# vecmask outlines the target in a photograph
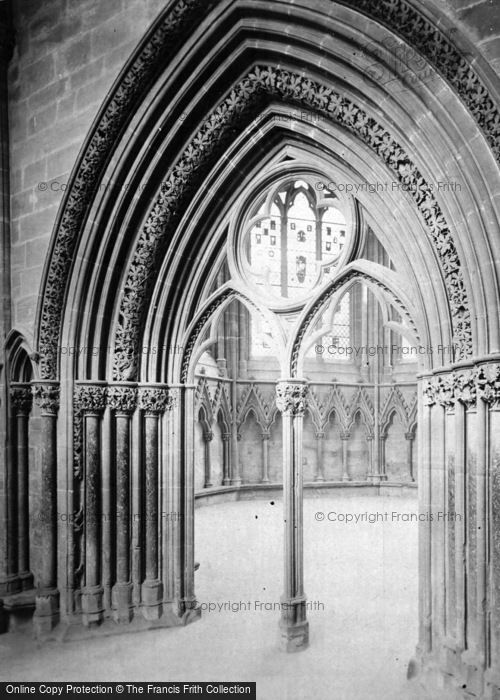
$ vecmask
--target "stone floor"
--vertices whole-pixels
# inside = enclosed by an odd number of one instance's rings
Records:
[[[279,602],[282,583],[282,503],[268,499],[199,507],[196,513],[197,596],[205,611],[201,620],[184,628],[157,630],[61,644],[51,643],[40,645],[19,633],[0,636],[0,680],[188,681],[256,681],[258,700],[363,700],[401,700],[423,696],[405,682],[407,664],[415,649],[417,630],[417,523],[392,520],[392,512],[405,516],[416,511],[416,499],[408,496],[369,496],[351,495],[341,492],[305,500],[305,589],[310,603],[310,647],[305,651],[288,656],[278,649],[278,612],[266,609]],[[357,515],[387,513],[387,522],[341,522],[332,520],[346,514]]]

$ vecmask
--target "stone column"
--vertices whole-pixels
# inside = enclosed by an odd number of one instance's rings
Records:
[[[17,467],[17,571],[21,590],[27,590],[33,588],[33,575],[30,570],[29,523],[29,436],[28,428],[29,416],[32,406],[32,392],[30,386],[13,385],[11,389],[11,401],[16,423],[16,439],[15,444]]]
[[[478,531],[477,544],[478,569],[477,584],[477,594],[478,616],[481,621],[479,628],[479,641],[482,649],[485,632],[487,637],[484,643],[485,655],[484,664],[486,668],[484,697],[491,698],[500,697],[500,363],[480,367],[477,378],[479,430],[485,430],[486,438],[478,461],[477,472],[477,506],[478,522],[484,531],[483,523],[488,522],[488,532]],[[489,503],[484,504],[483,478],[488,499]],[[488,470],[483,477],[484,460],[487,460]]]
[[[386,464],[386,452],[385,447],[387,435],[382,432],[379,436],[379,450],[380,454],[379,469],[379,481],[387,481]]]
[[[325,482],[324,469],[324,445],[325,431],[316,431],[315,435],[317,442],[316,441],[317,457],[317,466],[315,478],[314,480],[317,482]]]
[[[179,613],[185,621],[200,614],[194,590],[194,456],[194,420],[195,386],[191,385],[185,385],[181,388],[180,395],[181,404],[179,412],[181,441],[178,458],[180,462],[179,484],[180,540],[179,562],[180,570],[179,592],[181,597],[179,601]]]
[[[225,486],[230,485],[231,481],[230,474],[231,450],[231,432],[222,432],[223,450],[223,479],[222,484]]]
[[[407,442],[407,451],[406,455],[407,459],[407,472],[409,476],[410,481],[413,482],[415,481],[413,470],[413,446],[414,434],[410,432],[405,433],[405,438]]]
[[[144,503],[145,511],[145,579],[141,586],[142,606],[142,611],[145,618],[149,620],[159,619],[162,612],[163,586],[160,579],[159,562],[159,520],[158,515],[159,493],[159,422],[160,416],[168,407],[168,391],[165,389],[144,387],[139,390],[139,406],[143,412],[144,451],[145,493]]]
[[[103,601],[103,590],[101,576],[101,521],[102,517],[101,480],[101,427],[102,415],[106,406],[106,386],[93,385],[77,385],[75,392],[75,404],[82,412],[83,427],[84,501],[84,585],[82,593],[82,609],[84,625],[90,627],[100,624],[104,618]]]
[[[262,441],[262,476],[261,483],[270,483],[269,474],[269,443],[270,435],[269,431],[264,431],[261,433]]]
[[[210,430],[203,430],[204,450],[204,457],[205,475],[205,479],[204,488],[209,488],[213,486],[211,479],[211,454],[210,445],[213,438],[213,432]]]
[[[35,611],[33,619],[35,637],[42,637],[50,633],[59,621],[59,592],[57,588],[57,432],[57,415],[59,407],[59,383],[51,381],[45,381],[34,384],[34,399],[40,409],[41,419],[41,487],[40,512],[44,518],[39,518],[42,554],[36,596]]]
[[[131,571],[131,522],[130,501],[131,492],[130,485],[131,449],[131,417],[136,407],[137,395],[137,388],[131,385],[125,386],[114,386],[108,388],[108,404],[114,415],[115,443],[116,447],[115,456],[116,484],[116,576],[115,583],[112,589],[112,601],[114,618],[117,623],[128,623],[132,619],[133,611]]]
[[[418,649],[421,657],[424,661],[432,648],[432,604],[431,529],[428,517],[424,517],[419,523],[419,640]],[[435,402],[435,396],[430,386],[423,390],[423,402],[419,403],[419,432],[421,440],[420,450],[422,467],[419,473],[419,513],[424,515],[429,513],[431,509],[431,480],[430,476],[431,464],[431,408]]]
[[[298,651],[308,646],[308,623],[306,617],[306,598],[303,586],[303,503],[302,444],[303,418],[305,409],[307,386],[305,382],[296,379],[278,382],[276,389],[277,394],[276,403],[282,414],[283,426],[283,468],[284,532],[285,582],[282,600],[282,613],[280,625],[282,647],[289,652]]]
[[[342,431],[340,435],[342,443],[342,482],[350,481],[350,477],[348,471],[348,441],[350,437],[350,433]]]

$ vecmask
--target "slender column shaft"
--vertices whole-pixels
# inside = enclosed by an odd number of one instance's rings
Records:
[[[182,508],[181,512],[182,556],[182,610],[184,614],[191,614],[197,607],[194,589],[194,419],[194,386],[184,386],[182,392],[182,432],[183,436],[182,455],[183,463],[181,488]]]
[[[42,637],[50,632],[59,620],[59,593],[57,589],[57,413],[59,405],[59,388],[57,384],[52,382],[43,382],[35,385],[34,398],[41,411],[41,488],[40,511],[43,515],[43,519],[39,519],[41,532],[42,554],[39,572],[35,612],[33,620],[35,636]]]
[[[341,433],[342,449],[342,481],[349,481],[350,477],[348,471],[348,446],[349,434]]]
[[[321,482],[325,481],[324,468],[324,443],[325,433],[322,431],[317,431],[315,434],[316,439],[317,461],[317,466],[316,470],[315,481],[319,481]]]
[[[262,432],[262,476],[261,483],[269,483],[269,439],[270,437],[269,432]]]
[[[285,566],[283,603],[280,627],[283,648],[290,652],[300,650],[308,646],[308,623],[306,619],[306,599],[303,586],[303,491],[302,468],[302,441],[303,419],[307,387],[305,383],[294,380],[287,382],[279,382],[277,386],[277,405],[283,416],[283,483],[284,505],[284,544]]]
[[[488,544],[487,537],[489,516],[488,511],[487,491],[489,430],[488,429],[488,409],[487,404],[479,398],[477,406],[478,453],[476,471],[476,514],[477,519],[476,540],[477,556],[476,567],[477,571],[476,580],[477,628],[476,655],[483,668],[486,667],[488,652],[487,617],[488,579]]]
[[[223,485],[229,485],[231,482],[230,473],[231,451],[231,434],[226,432],[222,434],[223,446]]]
[[[466,588],[466,571],[464,555],[465,547],[465,518],[466,514],[465,491],[465,407],[461,402],[457,402],[455,408],[455,505],[456,511],[461,517],[456,519],[455,536],[455,571],[456,593],[456,628],[455,635],[457,646],[462,651],[465,647],[465,610]]]
[[[431,539],[430,524],[428,518],[424,517],[419,523],[419,624],[419,645],[422,655],[430,652],[432,647],[431,600],[432,591],[431,574]],[[419,452],[421,456],[421,469],[419,469],[419,512],[423,514],[429,513],[431,502],[430,490],[431,406],[427,405],[419,407],[419,419],[421,446]]]
[[[131,416],[136,407],[137,393],[135,386],[111,386],[108,391],[108,403],[114,414],[115,440],[116,449],[115,456],[116,490],[116,498],[115,502],[116,516],[115,524],[116,530],[116,538],[115,583],[112,590],[112,601],[114,618],[117,623],[128,623],[132,619],[133,613],[131,570],[131,514],[130,510],[131,494]]]
[[[145,470],[145,579],[142,585],[142,592],[143,614],[146,619],[158,619],[162,613],[162,604],[164,584],[168,576],[168,571],[162,583],[160,579],[159,535],[169,526],[170,514],[166,512],[160,524],[158,513],[160,483],[159,479],[160,471],[159,467],[160,445],[160,416],[171,404],[168,395],[168,390],[164,388],[145,387],[139,390],[139,404],[144,413],[144,448]]]
[[[11,401],[16,424],[15,435],[15,459],[10,460],[12,469],[17,471],[12,485],[16,487],[10,498],[17,499],[16,508],[12,508],[11,514],[17,513],[17,521],[12,535],[17,531],[17,561],[11,573],[16,575],[16,588],[24,590],[32,588],[33,582],[33,576],[30,571],[29,528],[29,458],[28,431],[29,415],[32,405],[32,395],[31,386],[18,386],[11,388]]]
[[[212,487],[211,472],[211,443],[213,439],[213,432],[210,430],[206,430],[203,435],[204,443],[204,458],[205,476],[205,480],[204,487],[208,488]]]
[[[415,481],[413,470],[413,441],[414,437],[412,433],[406,433],[405,436],[407,443],[406,445],[407,449],[406,453],[407,469],[407,473],[409,478],[411,482]]]

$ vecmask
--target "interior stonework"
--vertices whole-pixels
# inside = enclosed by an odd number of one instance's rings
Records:
[[[273,645],[287,652],[315,653],[314,616],[309,615],[309,567],[329,566],[309,557],[305,501],[342,503],[344,509],[386,498],[418,499],[418,632],[406,662],[411,687],[426,696],[500,699],[500,297],[499,293],[500,17],[495,0],[277,0],[105,0],[49,0],[0,3],[2,296],[0,315],[0,629],[5,640],[32,633],[41,644],[83,640],[97,644],[107,635],[183,626],[206,616],[199,594],[198,513],[221,513],[251,499],[276,499],[281,515],[281,609],[276,614]]]

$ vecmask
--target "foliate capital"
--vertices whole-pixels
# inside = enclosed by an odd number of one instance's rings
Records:
[[[307,384],[303,383],[282,381],[277,383],[276,388],[276,404],[279,411],[284,414],[296,417],[303,416],[306,408],[306,399],[308,388]]]

